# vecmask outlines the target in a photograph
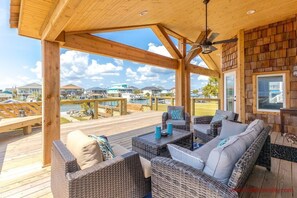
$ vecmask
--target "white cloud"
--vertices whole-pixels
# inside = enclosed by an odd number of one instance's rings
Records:
[[[123,60],[114,58],[114,62],[118,65],[122,66],[124,64]]]
[[[134,79],[138,78],[137,72],[134,72],[131,68],[127,68],[126,71],[126,76],[129,78],[134,78]]]
[[[172,57],[165,47],[164,45],[157,46],[157,45],[153,43],[149,43],[148,46],[148,51],[158,54],[169,57]]]
[[[119,75],[118,71],[120,71],[124,68],[121,66],[116,66],[111,63],[101,64],[97,63],[97,61],[93,59],[91,65],[89,65],[86,71],[86,74],[89,76],[101,74],[102,75]]]
[[[200,66],[204,68],[208,68],[208,67],[202,59],[198,56],[197,56],[193,59],[192,59],[190,63],[195,65]]]
[[[197,79],[197,80],[202,81],[208,81],[209,77],[207,76],[199,75]]]
[[[41,61],[37,61],[36,63],[36,67],[34,68],[29,69],[31,70],[31,72],[35,73],[38,79],[41,79],[42,77],[42,65]]]

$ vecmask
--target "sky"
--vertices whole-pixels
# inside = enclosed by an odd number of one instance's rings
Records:
[[[61,49],[60,53],[61,71],[61,86],[72,83],[84,88],[99,87],[107,88],[116,83],[126,83],[131,86],[142,88],[148,86],[160,86],[169,89],[175,86],[175,71],[171,70],[124,60],[84,53],[83,52]],[[0,89],[15,87],[35,82],[35,83],[42,83],[41,41],[24,37],[18,35],[17,29],[13,29],[9,28],[9,1],[0,1],[0,44],[1,48],[0,59]],[[143,29],[139,30],[133,30],[110,33],[95,34],[100,37],[119,42],[145,50],[166,56],[171,57],[166,49],[150,29]],[[207,84],[208,80],[206,76],[191,74],[191,89],[197,89],[202,87]],[[206,66],[204,62],[197,56],[192,62],[193,64]],[[172,39],[176,46],[178,41]]]

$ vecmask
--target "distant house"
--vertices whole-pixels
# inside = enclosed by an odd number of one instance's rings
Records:
[[[113,84],[112,87],[108,88],[107,93],[110,94],[116,94],[129,93],[133,93],[134,88],[133,87],[129,87],[126,83],[121,83],[119,84]]]
[[[27,100],[27,99],[30,95],[30,98],[41,96],[42,92],[42,86],[40,84],[36,83],[33,83],[29,84],[22,86],[16,88],[17,94],[21,101],[22,100]]]
[[[63,97],[76,96],[80,96],[84,93],[84,89],[76,85],[72,84],[68,84],[68,85],[63,86],[60,88],[60,92]]]
[[[2,92],[2,90],[0,90],[0,102],[14,98],[13,97],[13,96],[12,92],[6,91]]]
[[[162,91],[160,88],[152,86],[148,86],[150,87],[146,87],[142,88],[142,91],[144,95],[150,94],[148,95],[152,96],[159,95]]]
[[[107,89],[98,87],[93,87],[88,89],[85,91],[85,95],[86,94],[88,98],[93,98],[95,99],[100,98],[106,95],[107,93]]]

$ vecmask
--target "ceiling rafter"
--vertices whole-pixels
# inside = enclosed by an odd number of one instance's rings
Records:
[[[88,34],[79,34],[77,35],[65,35],[65,42],[63,47],[70,49],[82,51],[111,57],[116,58],[142,63],[165,68],[170,69],[177,69],[178,65],[178,61],[177,60],[154,53],[133,47],[127,45],[112,41],[102,38]]]
[[[195,73],[196,74],[208,76],[215,77],[219,78],[220,77],[220,73],[217,71],[209,69],[199,66],[193,65],[194,64],[190,64],[189,63],[188,68],[191,73]]]
[[[169,36],[166,32],[164,28],[159,24],[151,26],[151,28],[152,30],[162,43],[171,55],[173,58],[178,59],[182,58],[182,54],[180,52],[174,44],[170,37]]]

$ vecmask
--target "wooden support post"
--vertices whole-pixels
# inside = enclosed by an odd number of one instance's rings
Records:
[[[220,100],[218,103],[218,109],[223,110],[224,110],[225,106],[224,108],[224,75],[221,71],[220,78],[218,79],[219,87],[219,95],[218,93]]]
[[[32,133],[32,126],[30,125],[23,128],[23,133],[24,135],[28,135]]]
[[[57,43],[42,40],[42,44],[43,68],[42,66],[43,82],[42,88],[43,93],[42,98],[42,120],[43,118],[42,126],[43,138],[42,142],[43,154],[43,165],[45,166],[50,164],[51,160],[51,151],[52,141],[60,139],[60,51],[59,44]]]
[[[152,111],[153,109],[153,103],[152,96],[150,96],[150,107]]]
[[[245,76],[244,58],[244,30],[240,30],[238,34],[238,40],[237,45],[238,52],[237,56],[238,60],[237,61],[238,65],[236,73],[236,96],[237,94],[236,98],[237,102],[236,101],[237,108],[236,106],[237,111],[239,114],[239,120],[244,123],[245,123],[245,84]]]
[[[98,119],[98,101],[94,101],[94,119]]]
[[[191,115],[194,116],[195,116],[195,98],[191,98],[191,113],[192,111]]]
[[[158,99],[159,98],[155,97],[155,111],[158,111]]]
[[[184,59],[178,59],[178,69],[176,70],[175,81],[175,105],[180,106],[185,106],[185,79],[184,81],[185,73],[185,64]]]

